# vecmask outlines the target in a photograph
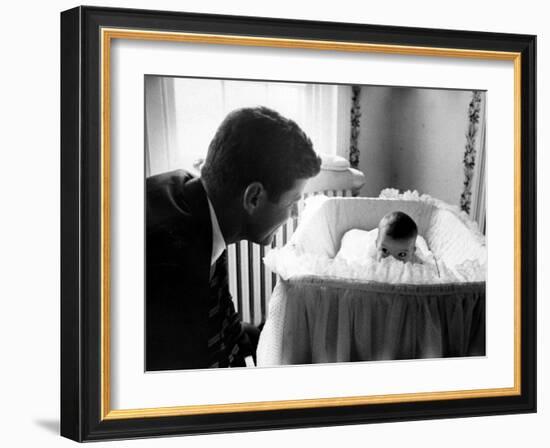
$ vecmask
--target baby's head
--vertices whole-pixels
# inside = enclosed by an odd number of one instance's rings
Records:
[[[404,213],[399,211],[395,211],[387,214],[380,220],[378,227],[378,234],[376,242],[377,256],[379,260],[388,256],[392,256],[398,260],[405,262],[412,261],[414,255],[416,239],[418,234],[417,225],[411,217]]]

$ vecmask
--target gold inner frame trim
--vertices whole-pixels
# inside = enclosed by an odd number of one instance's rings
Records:
[[[101,28],[101,230],[101,379],[101,420],[192,415],[326,407],[374,404],[511,396],[521,394],[521,178],[521,53],[462,49],[361,43],[315,40],[271,38],[225,35],[149,31],[130,29]],[[196,405],[114,410],[110,408],[111,397],[110,380],[111,376],[110,361],[110,156],[110,62],[111,43],[112,39],[122,39],[227,45],[374,53],[421,56],[505,60],[514,62],[514,261],[514,387],[416,393],[270,401],[204,405]]]

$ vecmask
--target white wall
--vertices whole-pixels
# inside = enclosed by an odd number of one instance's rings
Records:
[[[360,166],[366,176],[366,183],[361,192],[362,196],[377,196],[381,189],[391,187],[403,190],[414,190],[431,195],[452,204],[458,205],[462,191],[464,178],[462,161],[466,142],[465,136],[468,125],[468,106],[472,96],[472,92],[428,89],[393,88],[373,86],[366,86],[362,88],[361,105],[362,112],[359,147],[361,151]]]
[[[3,307],[0,316],[0,334],[2,361],[0,370],[2,445],[8,447],[31,446],[75,446],[73,442],[58,437],[59,385],[59,11],[75,6],[78,2],[62,0],[51,2],[6,2],[2,9],[3,25],[0,29],[3,55],[0,85],[5,87],[2,93],[2,174],[0,178],[2,214],[0,225],[1,280],[0,291]],[[550,119],[547,82],[550,53],[548,49],[549,23],[543,2],[532,1],[491,3],[468,0],[453,3],[397,0],[391,2],[365,3],[348,0],[333,2],[300,2],[285,0],[274,2],[206,0],[158,0],[154,3],[144,0],[88,0],[87,4],[244,15],[460,29],[538,34],[539,182],[539,414],[382,424],[160,439],[97,444],[93,447],[211,447],[302,447],[341,447],[345,446],[394,447],[542,447],[548,444],[550,432],[550,389],[547,382],[550,339],[548,306],[550,269],[546,255],[550,249],[549,222],[550,202],[547,195],[550,190],[548,135],[544,126]]]
[[[361,196],[372,197],[377,197],[381,190],[391,186],[391,162],[393,146],[393,138],[391,122],[393,89],[388,87],[370,87],[366,86],[361,89],[360,105],[361,109],[360,130],[358,141],[358,147],[360,151],[359,169],[365,174],[365,183],[360,192]]]
[[[393,184],[400,189],[415,189],[420,192],[430,194],[458,206],[464,178],[462,162],[466,140],[465,136],[468,125],[468,105],[472,96],[471,92],[422,89],[401,89],[396,92],[396,97],[393,102],[393,114],[396,124],[394,136],[394,175]]]

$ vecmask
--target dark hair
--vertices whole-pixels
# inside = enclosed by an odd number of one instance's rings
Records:
[[[205,162],[201,172],[202,177],[213,191],[238,195],[252,182],[261,182],[266,190],[270,200],[277,201],[282,193],[289,190],[297,179],[303,179],[313,177],[319,173],[321,161],[313,149],[312,142],[295,122],[282,116],[277,112],[265,107],[239,109],[232,112],[223,120],[209,146]]]
[[[398,240],[415,238],[418,234],[418,229],[414,220],[408,215],[400,211],[395,211],[387,214],[382,218],[379,224],[379,228],[380,230],[384,229],[386,235],[394,239]]]

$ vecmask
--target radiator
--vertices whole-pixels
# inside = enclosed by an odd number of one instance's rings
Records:
[[[279,229],[270,247],[262,246],[246,241],[242,241],[228,246],[228,264],[229,286],[236,308],[244,321],[258,325],[266,319],[266,314],[271,293],[276,283],[276,276],[264,264],[262,260],[271,248],[284,246],[293,234],[299,222],[305,199],[313,195],[322,194],[330,197],[339,196],[343,197],[352,196],[351,190],[327,190],[321,192],[305,194],[298,204],[298,216],[290,219]]]

